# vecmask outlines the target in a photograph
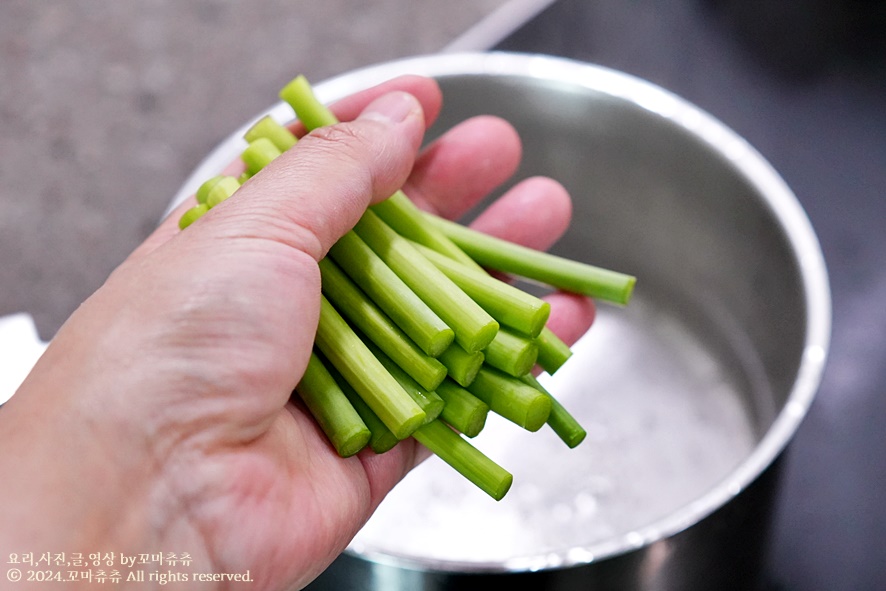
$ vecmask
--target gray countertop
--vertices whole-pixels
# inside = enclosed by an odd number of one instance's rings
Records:
[[[156,225],[173,195],[189,173],[219,140],[277,101],[278,88],[300,72],[316,82],[351,69],[395,58],[439,51],[476,22],[503,4],[506,0],[380,0],[365,4],[344,0],[265,0],[256,3],[219,0],[108,2],[97,0],[3,0],[0,4],[0,268],[0,316],[24,312],[32,315],[42,338],[47,341],[67,317]]]

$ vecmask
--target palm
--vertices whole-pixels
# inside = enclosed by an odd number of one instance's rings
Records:
[[[316,266],[312,260],[277,244],[262,241],[218,261],[183,293],[208,293],[196,306],[168,301],[144,311],[163,315],[146,322],[208,328],[188,332],[173,350],[167,346],[153,355],[179,357],[212,344],[211,356],[192,358],[187,365],[164,389],[164,406],[202,426],[189,437],[179,437],[174,455],[165,472],[165,488],[177,498],[177,505],[187,507],[175,532],[186,532],[185,539],[169,540],[168,547],[182,547],[203,558],[205,570],[220,573],[242,573],[248,569],[258,588],[276,588],[280,581],[308,581],[340,551],[388,490],[412,463],[413,442],[407,441],[381,457],[368,451],[355,458],[340,459],[305,409],[289,397],[306,362],[316,316],[318,285],[304,267]],[[169,243],[158,248],[132,273],[152,273],[154,265],[168,266],[167,256],[178,257],[179,244]],[[296,314],[282,315],[274,307],[253,305],[264,302],[303,301]],[[182,381],[199,385],[186,391],[173,387]],[[124,267],[121,279],[128,283],[135,280]],[[188,252],[200,256],[201,248],[192,244]],[[214,297],[237,290],[237,298]],[[185,318],[177,318],[175,310],[187,310]],[[152,428],[163,433],[163,425]]]
[[[275,588],[279,581],[297,581],[303,585],[319,572],[317,565],[327,565],[353,534],[370,509],[369,479],[359,458],[341,459],[333,452],[308,416],[293,404],[287,404],[270,426],[266,434],[238,449],[227,450],[207,459],[213,469],[208,478],[224,478],[222,483],[208,483],[211,490],[219,491],[217,498],[204,499],[208,510],[201,512],[200,530],[207,532],[204,542],[215,572],[241,573],[248,569],[258,588]]]

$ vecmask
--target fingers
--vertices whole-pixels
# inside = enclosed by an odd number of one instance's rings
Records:
[[[532,177],[519,183],[494,202],[475,219],[470,226],[476,230],[538,250],[547,250],[565,233],[571,221],[572,207],[571,199],[565,188],[557,182],[547,177]]]
[[[403,191],[422,208],[450,219],[458,218],[516,173],[522,154],[520,139],[515,129],[508,123],[500,118],[488,116],[478,116],[459,124],[441,136],[421,154]]]
[[[488,116],[479,116],[461,123],[439,138],[419,156],[404,187],[409,195],[424,208],[451,218],[459,217],[509,178],[517,169],[521,156],[520,137],[510,124],[499,118]],[[420,102],[427,127],[439,112],[442,99],[439,88],[433,80],[416,76],[404,76],[379,85],[342,100],[330,107],[342,121],[347,121],[356,117],[372,101],[392,90],[409,92]],[[177,221],[187,207],[183,207],[170,215],[132,256],[138,256],[152,250],[178,232]],[[244,168],[239,159],[230,164],[223,174],[237,175]],[[305,131],[295,124],[294,129],[297,134],[302,135]]]
[[[434,80],[426,77],[408,75],[393,79],[350,96],[335,103],[331,108],[338,118],[343,121],[350,121],[356,118],[374,101],[386,94],[393,92],[404,92],[413,95],[420,105],[426,127],[431,125],[440,112],[442,97],[439,86]],[[130,258],[140,257],[152,251],[178,233],[178,220],[184,211],[195,204],[192,197],[163,220],[155,230],[132,254]],[[219,174],[237,176],[246,168],[238,157]],[[300,123],[292,126],[297,135],[302,136],[305,132]]]
[[[394,191],[404,169],[387,166],[385,159],[396,153],[383,139],[360,133],[368,128],[359,115],[373,102],[393,90],[410,92],[422,107],[425,127],[439,113],[441,102],[440,88],[430,79],[413,76],[400,77],[337,102],[332,108],[338,117],[345,121],[356,118],[353,131],[323,131],[308,136],[270,166],[276,173],[258,175],[238,192],[238,198],[223,203],[231,215],[245,213],[275,227],[275,234],[319,258],[333,241],[353,225],[369,198],[379,200]],[[422,207],[453,219],[461,216],[513,175],[519,165],[522,151],[519,136],[510,124],[496,117],[482,116],[465,121],[440,137],[417,158],[403,189]],[[566,230],[571,216],[571,202],[564,188],[550,179],[535,177],[518,184],[490,206],[472,224],[476,229],[540,250],[548,249]],[[149,250],[178,232],[176,224],[181,212],[174,212],[140,250]],[[594,318],[592,304],[568,307],[578,313],[582,333]],[[295,177],[321,180],[306,196]],[[317,206],[316,194],[337,194],[331,202]],[[350,182],[341,183],[341,179],[352,177]],[[403,145],[398,139],[392,145]]]
[[[316,130],[302,139],[239,189],[234,196],[215,207],[188,229],[188,233],[211,232],[214,237],[259,237],[286,244],[320,259],[334,242],[353,226],[370,203],[385,198],[402,186],[411,168],[422,139],[425,127],[421,103],[413,95],[394,90],[375,99],[352,121]]]
[[[548,320],[547,325],[556,335],[568,345],[573,345],[578,339],[584,335],[594,322],[596,311],[594,303],[590,298],[575,294],[562,292],[555,292],[543,298],[551,303],[551,314]]]
[[[385,94],[396,91],[405,92],[415,97],[422,106],[426,124],[430,126],[436,119],[440,111],[442,103],[442,95],[439,87],[433,79],[419,76],[409,75],[395,78],[342,99],[329,107],[340,121],[349,121],[357,117],[366,107],[370,103]],[[299,125],[292,126],[298,136],[303,135],[304,129]]]

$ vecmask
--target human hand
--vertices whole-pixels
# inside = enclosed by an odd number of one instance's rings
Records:
[[[193,570],[211,573],[251,573],[253,589],[282,589],[305,586],[343,549],[385,495],[423,455],[412,439],[379,456],[368,450],[348,459],[338,457],[308,413],[290,397],[307,363],[318,319],[320,282],[316,261],[355,223],[366,207],[402,187],[422,207],[456,218],[513,174],[520,160],[520,139],[506,122],[490,117],[473,118],[452,130],[415,158],[425,129],[439,113],[442,98],[436,85],[428,79],[406,76],[346,99],[333,109],[345,123],[312,133],[184,232],[176,229],[177,213],[169,217],[67,321],[14,398],[0,411],[0,434],[5,450],[0,462],[8,487],[0,504],[0,548],[5,551],[52,551],[189,552]],[[553,180],[534,178],[515,186],[476,220],[474,227],[537,248],[546,248],[567,228],[570,212],[569,195]],[[550,325],[566,342],[573,342],[592,323],[594,306],[584,298],[555,293]]]

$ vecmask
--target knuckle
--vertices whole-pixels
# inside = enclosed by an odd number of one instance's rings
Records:
[[[307,143],[313,149],[329,153],[339,158],[346,158],[357,161],[363,161],[363,155],[368,148],[369,141],[355,126],[344,124],[342,125],[335,125],[316,129],[300,140]]]

